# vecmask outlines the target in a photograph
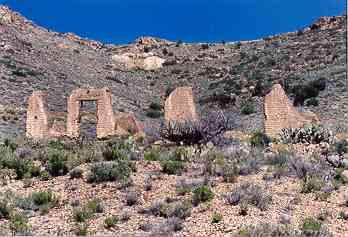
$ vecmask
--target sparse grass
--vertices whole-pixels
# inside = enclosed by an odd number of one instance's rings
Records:
[[[192,202],[195,206],[199,204],[199,203],[211,201],[214,198],[214,194],[211,190],[207,185],[203,185],[193,190]]]
[[[118,224],[119,220],[119,218],[118,217],[113,215],[114,216],[110,216],[106,218],[105,217],[104,224],[105,228],[109,229],[113,228]]]
[[[223,217],[220,213],[214,212],[212,217],[212,221],[213,225],[214,223],[218,223],[222,221]]]
[[[226,197],[229,204],[233,205],[237,205],[241,203],[247,203],[247,204],[256,206],[258,208],[263,211],[268,209],[270,204],[272,203],[272,196],[265,190],[260,186],[255,184],[249,183],[244,183],[236,188],[230,193]]]

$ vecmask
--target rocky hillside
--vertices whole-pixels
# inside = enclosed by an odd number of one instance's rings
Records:
[[[203,44],[191,44],[148,38],[142,38],[129,45],[107,45],[97,42],[83,39],[71,33],[64,34],[51,31],[38,26],[3,5],[0,9],[0,90],[0,135],[24,134],[27,100],[34,90],[45,90],[49,92],[48,102],[50,111],[66,111],[66,98],[75,87],[110,87],[113,94],[114,111],[134,112],[142,120],[153,123],[161,119],[153,119],[148,117],[149,104],[154,103],[162,104],[167,91],[178,85],[189,85],[193,87],[197,102],[203,112],[213,109],[223,109],[233,118],[234,126],[241,130],[253,130],[262,128],[263,115],[262,100],[264,95],[275,81],[283,84],[291,97],[297,92],[293,89],[298,85],[304,86],[311,81],[321,79],[327,83],[316,99],[319,104],[305,102],[304,109],[314,111],[322,120],[341,125],[348,116],[348,94],[346,86],[347,68],[346,39],[346,16],[322,18],[308,27],[296,32],[278,35],[254,41],[229,43]],[[152,71],[146,71],[137,69],[121,70],[115,68],[112,57],[124,53],[145,53],[156,55],[166,60],[162,68]]]

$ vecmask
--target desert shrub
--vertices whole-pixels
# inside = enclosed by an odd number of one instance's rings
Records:
[[[12,169],[15,171],[16,175],[16,179],[23,179],[26,175],[26,177],[37,176],[38,174],[37,169],[31,159],[26,157],[21,157],[17,156],[17,154],[13,152],[11,147],[9,146],[0,146],[0,152],[2,155],[0,158],[0,169],[3,168]]]
[[[104,224],[105,228],[110,229],[110,228],[114,228],[117,224],[119,220],[119,218],[118,217],[113,215],[114,216],[110,216],[106,218],[105,217]]]
[[[305,100],[308,99],[317,97],[319,94],[319,92],[325,90],[326,86],[326,78],[322,78],[324,77],[318,79],[312,80],[306,83],[303,83],[296,85],[292,88],[292,92],[294,95],[294,104],[295,106],[299,105],[303,105]]]
[[[249,204],[249,205],[253,205],[260,209],[261,210],[267,210],[272,201],[272,198],[270,194],[266,192],[263,188],[258,185],[253,184],[249,183],[244,183],[236,188],[230,193],[226,197],[229,204],[233,205],[237,205],[240,203],[245,202]]]
[[[39,191],[37,192],[33,192],[30,197],[35,205],[40,206],[49,204],[53,206],[57,204],[58,200],[56,196],[55,196],[53,192],[49,191]]]
[[[128,139],[126,140],[116,139],[115,140],[108,142],[102,153],[103,157],[106,161],[115,161],[126,160],[130,160],[130,156],[134,154],[136,151],[135,145],[133,141],[134,140]]]
[[[205,169],[209,169],[209,175],[217,175],[222,176],[225,182],[234,182],[239,175],[248,175],[253,173],[257,173],[260,169],[261,165],[264,164],[265,159],[262,150],[257,148],[253,148],[249,151],[242,149],[234,149],[225,153],[227,154],[219,154],[207,160],[213,159],[212,160],[210,165],[209,163]]]
[[[76,167],[70,171],[69,174],[70,178],[73,179],[78,179],[83,177],[83,170],[81,168],[77,167]]]
[[[218,223],[222,221],[223,217],[220,213],[214,212],[212,218],[212,223]]]
[[[5,138],[3,142],[3,145],[6,147],[11,148],[9,149],[13,152],[17,149],[18,145],[16,142],[9,138]]]
[[[22,235],[24,236],[29,234],[31,227],[28,223],[28,218],[22,213],[17,212],[12,215],[11,214],[10,223],[10,228],[14,235]]]
[[[184,167],[184,163],[182,161],[167,159],[169,160],[163,160],[160,162],[162,169],[163,172],[167,174],[173,175],[174,174],[180,174]]]
[[[12,208],[10,204],[7,199],[3,199],[1,200],[0,201],[0,219],[5,218],[9,218],[12,211]]]
[[[157,110],[150,109],[146,111],[146,116],[150,118],[160,118],[162,116],[162,112]]]
[[[181,179],[177,181],[176,186],[176,191],[178,195],[184,195],[191,192],[194,189],[203,185],[204,185],[204,180],[199,179],[193,180]]]
[[[148,175],[147,175],[144,180],[144,190],[146,191],[150,191],[152,189],[153,185],[152,177]]]
[[[38,211],[38,210],[42,213],[40,214],[44,214],[48,213],[49,209],[55,207],[58,203],[58,198],[53,192],[49,191],[39,191],[31,193],[29,196],[24,197],[22,196],[15,196],[14,201],[15,206],[24,210],[29,210]]]
[[[264,147],[268,146],[268,145],[271,141],[271,139],[264,133],[260,131],[255,131],[250,139],[250,144],[255,147]]]
[[[162,109],[160,104],[156,102],[152,102],[149,106],[148,110],[146,112],[146,116],[150,118],[158,118],[162,116],[164,114],[161,112],[161,108]]]
[[[185,219],[191,215],[191,211],[192,207],[190,202],[186,200],[187,201],[180,201],[171,203],[165,202],[161,204],[159,211],[159,215],[166,218],[177,217],[175,218]]]
[[[320,235],[319,235],[322,230],[322,223],[316,219],[312,217],[307,217],[309,218],[305,218],[302,224],[301,229],[301,230],[305,236],[322,236]]]
[[[348,153],[348,141],[346,140],[342,140],[337,142],[333,145],[333,149],[335,153],[336,152],[340,155],[342,155],[346,153]]]
[[[301,128],[286,128],[281,130],[280,135],[280,140],[282,143],[289,144],[305,143],[314,144],[319,144],[323,142],[330,143],[334,142],[333,141],[334,137],[332,132],[321,125],[313,124],[308,124]]]
[[[128,182],[131,172],[131,166],[129,161],[125,160],[119,160],[121,161],[102,162],[96,163],[91,165],[90,172],[87,177],[87,181],[93,183],[98,183],[110,181]]]
[[[241,108],[241,113],[245,115],[249,115],[254,113],[256,112],[255,107],[253,103],[249,101],[250,102],[245,103]]]
[[[134,191],[129,191],[131,192],[127,192],[126,197],[126,203],[128,206],[132,206],[137,204],[139,201],[139,197],[138,193]]]
[[[295,237],[295,236],[299,237],[303,237],[299,231],[292,229],[290,229],[290,226],[284,225],[272,225],[267,223],[267,224],[254,225],[246,226],[242,227],[239,232],[239,237],[271,237],[269,236],[276,237]]]
[[[162,138],[169,140],[178,144],[190,145],[206,143],[212,140],[225,132],[229,127],[229,120],[222,112],[210,114],[199,121],[190,121],[182,122],[178,123],[172,122],[167,123],[161,126],[160,135],[161,133]]]
[[[86,207],[91,213],[103,213],[104,211],[104,206],[103,206],[101,201],[99,199],[95,198],[96,199],[93,199],[87,202]]]
[[[152,149],[150,150],[145,152],[144,155],[144,160],[149,161],[158,161],[160,159],[160,155],[158,150],[154,149]]]
[[[87,236],[88,234],[88,223],[84,222],[82,223],[78,223],[76,226],[75,232],[76,236]]]
[[[67,166],[68,157],[67,153],[63,150],[61,150],[53,149],[48,152],[48,154],[47,171],[53,176],[57,176],[64,175],[68,173],[68,164]]]
[[[307,100],[306,101],[306,106],[318,106],[319,104],[319,102],[317,98],[311,98]]]
[[[73,218],[75,222],[82,223],[86,222],[89,219],[93,217],[97,210],[97,205],[96,207],[95,203],[87,203],[87,205],[83,207],[79,208],[75,208],[73,211]]]
[[[182,171],[185,167],[185,162],[183,154],[181,149],[179,148],[176,149],[176,150],[163,153],[160,159],[160,164],[162,168],[162,172],[172,175],[175,174],[181,174]]]
[[[207,185],[203,185],[193,190],[192,202],[194,205],[198,205],[199,203],[211,201],[213,199],[214,195],[214,194],[211,190]]]
[[[157,226],[155,226],[153,232],[158,233],[168,233],[175,232],[179,231],[183,229],[183,220],[179,218],[175,217],[170,217],[172,218],[165,219],[164,222]]]
[[[302,183],[302,185],[301,192],[306,193],[317,192],[321,190],[324,186],[324,181],[319,177],[312,175],[306,175]]]

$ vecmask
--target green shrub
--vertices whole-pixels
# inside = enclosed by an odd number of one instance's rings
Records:
[[[9,144],[9,146],[0,146],[0,153],[2,154],[0,158],[0,168],[5,168],[14,170],[16,174],[16,179],[22,179],[26,176],[27,177],[35,176],[38,175],[37,169],[34,165],[33,161],[31,159],[24,157],[18,157],[12,150],[12,149]]]
[[[50,191],[37,191],[39,192],[34,192],[32,193],[30,198],[32,199],[34,204],[38,206],[46,205],[49,204],[53,206],[57,204],[58,200],[56,196]]]
[[[237,187],[230,193],[226,197],[229,204],[233,205],[237,205],[245,202],[246,203],[250,205],[253,205],[257,207],[261,210],[267,210],[272,201],[272,196],[268,193],[260,186],[255,184],[249,183],[245,183]]]
[[[75,234],[78,236],[87,236],[88,234],[88,223],[84,222],[82,223],[78,223],[76,226]]]
[[[144,153],[144,160],[149,161],[158,161],[160,159],[160,155],[158,151],[154,149],[152,149]]]
[[[68,167],[67,163],[68,159],[68,156],[65,151],[53,149],[48,152],[48,156],[47,171],[53,176],[57,176],[64,175],[68,173]]]
[[[241,109],[241,113],[245,115],[249,115],[255,113],[256,111],[254,106],[253,103],[249,102],[248,102],[244,104]]]
[[[193,194],[192,201],[194,205],[197,205],[202,202],[207,202],[212,200],[214,196],[214,194],[208,186],[204,185],[193,190]]]
[[[162,116],[162,112],[157,110],[149,109],[150,110],[146,111],[146,116],[150,118],[158,118]]]
[[[307,217],[309,218],[304,219],[304,221],[302,225],[301,229],[305,236],[315,236],[320,233],[322,226],[321,222],[312,217]]]
[[[93,217],[94,213],[89,210],[88,208],[84,207],[82,208],[75,208],[73,211],[73,218],[75,222],[81,223],[85,222],[92,217]]]
[[[294,104],[295,106],[299,105],[303,105],[305,100],[308,99],[317,97],[319,94],[319,92],[325,90],[326,86],[326,78],[318,78],[320,79],[313,80],[306,83],[302,83],[294,86],[292,89],[292,93],[294,94]]]
[[[86,205],[87,209],[91,211],[89,212],[96,213],[102,213],[104,212],[104,208],[100,200],[98,199],[93,199],[89,201]]]
[[[260,131],[255,131],[250,139],[250,144],[255,147],[264,147],[268,146],[268,145],[271,141],[271,139],[264,133]]]
[[[222,221],[223,217],[220,213],[214,212],[212,218],[212,223],[218,223]]]
[[[128,182],[131,172],[131,165],[129,161],[125,160],[124,161],[120,160],[120,161],[105,162],[101,162],[93,164],[91,167],[91,171],[87,178],[87,182],[98,183],[110,181]]]
[[[319,102],[317,98],[311,98],[306,101],[306,106],[318,106],[319,104]]]
[[[191,215],[192,205],[190,201],[186,200],[184,201],[180,201],[168,203],[162,203],[159,207],[159,215],[166,218],[171,218],[175,217],[181,219],[185,219]]]
[[[163,160],[160,162],[162,169],[162,171],[167,174],[171,175],[176,174],[181,174],[181,173],[184,168],[184,163],[182,161],[174,160]]]
[[[334,137],[332,131],[326,128],[321,125],[313,124],[306,124],[304,127],[300,128],[286,128],[281,130],[280,135],[280,140],[282,143],[289,144],[305,143],[314,144],[319,144],[323,142],[330,143],[330,145],[333,141]]]
[[[110,228],[114,228],[117,224],[119,220],[120,219],[116,216],[110,216],[106,218],[105,217],[104,224],[105,228],[110,229]]]
[[[348,141],[346,140],[342,140],[337,142],[334,144],[334,151],[341,155],[346,154],[344,153],[348,153]]]
[[[12,211],[12,208],[7,200],[3,199],[1,200],[0,201],[0,219],[3,218],[9,218]]]
[[[321,191],[325,184],[323,180],[319,177],[310,175],[307,175],[304,179],[302,183],[302,185],[301,192],[306,193],[316,192]]]
[[[69,174],[70,178],[73,179],[78,179],[83,177],[83,170],[81,168],[77,167],[76,167],[70,171]]]
[[[237,237],[304,237],[300,232],[294,229],[293,229],[288,225],[276,225],[265,223],[267,224],[261,223],[263,224],[255,225],[245,226],[240,229],[239,234]]]
[[[31,227],[28,223],[28,218],[22,213],[15,213],[11,216],[10,221],[10,228],[15,235],[27,235],[30,231]]]
[[[156,102],[152,102],[149,106],[149,108],[156,111],[160,111],[161,109],[161,105],[160,104]]]

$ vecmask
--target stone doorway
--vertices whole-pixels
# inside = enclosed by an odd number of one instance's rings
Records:
[[[81,104],[83,105],[84,102],[88,102],[95,101],[96,107],[96,137],[100,138],[114,135],[115,132],[114,127],[115,126],[111,98],[111,92],[107,87],[102,89],[77,89],[72,92],[68,99],[68,107],[67,130],[67,134],[69,137],[76,138],[80,136],[80,125],[81,119],[85,114],[81,108]]]

